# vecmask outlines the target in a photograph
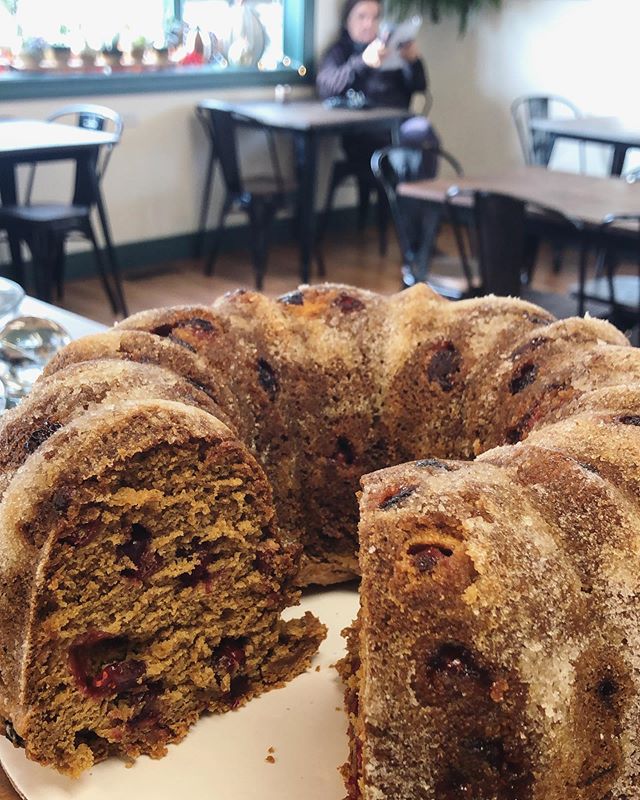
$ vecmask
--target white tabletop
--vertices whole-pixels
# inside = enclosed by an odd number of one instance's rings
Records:
[[[61,325],[68,332],[73,340],[89,334],[107,330],[107,326],[77,314],[26,295],[21,304],[15,316],[34,316],[49,319]]]
[[[34,152],[33,153],[83,148],[115,143],[118,139],[113,133],[88,129],[83,127],[37,120],[21,119],[0,121],[0,157],[8,157],[18,153]]]

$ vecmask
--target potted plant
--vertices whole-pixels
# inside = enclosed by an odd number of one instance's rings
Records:
[[[98,54],[98,50],[90,46],[88,42],[85,41],[84,45],[79,55],[83,68],[87,69],[94,68]]]
[[[149,42],[145,36],[139,36],[132,40],[130,52],[131,58],[135,64],[141,65],[143,62],[145,54],[149,45]]]
[[[466,31],[470,14],[475,11],[490,7],[497,9],[501,7],[503,0],[387,0],[385,4],[387,13],[393,16],[402,17],[412,12],[422,13],[436,23],[446,16],[457,16],[459,21],[459,30],[462,35]]]
[[[66,67],[71,54],[71,48],[68,42],[69,28],[62,24],[59,29],[59,35],[57,40],[51,44],[51,52],[57,68],[61,69]]]
[[[20,54],[21,61],[26,69],[38,69],[45,56],[47,46],[47,42],[41,37],[27,37],[22,42]]]
[[[112,67],[116,67],[121,64],[123,53],[119,46],[119,36],[115,35],[111,40],[104,43],[102,47],[101,52],[107,66]]]

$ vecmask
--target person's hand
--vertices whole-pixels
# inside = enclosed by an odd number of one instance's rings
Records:
[[[417,61],[420,57],[420,52],[418,47],[415,41],[411,41],[399,48],[399,53],[402,58],[409,63],[413,63]]]
[[[369,44],[362,54],[363,62],[369,67],[375,69],[379,68],[387,55],[386,46],[378,39],[376,39]]]

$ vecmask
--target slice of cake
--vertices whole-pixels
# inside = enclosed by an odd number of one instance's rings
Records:
[[[586,412],[547,428],[520,445],[491,451],[472,463],[429,459],[381,471],[363,478],[360,531],[361,605],[358,621],[347,631],[348,653],[338,667],[345,681],[351,755],[343,769],[349,800],[605,800],[636,798],[640,759],[637,654],[640,650],[638,619],[640,519],[636,504],[627,502],[621,489],[637,491],[639,428],[629,412]],[[626,464],[626,477],[615,474],[612,463]]]
[[[261,467],[227,427],[210,414],[181,402],[158,399],[103,403],[41,436],[6,488],[0,510],[0,558],[5,587],[0,603],[0,710],[7,734],[30,758],[74,776],[111,753],[133,759],[140,754],[162,757],[168,743],[179,741],[203,712],[234,709],[250,698],[295,676],[307,666],[326,630],[312,615],[284,624],[279,613],[298,599],[290,580],[297,570],[300,548],[283,537],[274,524],[271,491]]]

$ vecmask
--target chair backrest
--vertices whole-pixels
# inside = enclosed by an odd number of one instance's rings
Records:
[[[526,257],[527,216],[534,215],[540,222],[544,219],[564,228],[569,234],[578,235],[582,228],[581,223],[572,219],[555,209],[504,193],[475,190],[461,190],[452,186],[447,195],[447,204],[463,264],[468,264],[459,222],[458,207],[454,201],[456,197],[465,196],[472,198],[472,220],[475,232],[476,250],[482,293],[518,297],[521,293],[523,279],[528,273]]]
[[[393,145],[374,152],[371,159],[371,167],[374,175],[383,188],[388,201],[394,226],[402,254],[404,264],[415,275],[421,275],[424,271],[423,266],[427,263],[440,218],[440,213],[425,213],[424,205],[419,201],[398,195],[396,190],[399,183],[423,179],[433,175],[432,166],[435,157],[438,169],[443,162],[449,165],[456,176],[462,176],[462,168],[456,158],[439,146],[415,147]]]
[[[207,112],[209,120],[210,130],[213,140],[216,154],[222,173],[227,192],[234,195],[239,195],[243,193],[243,183],[239,163],[237,139],[237,126],[232,112],[228,110],[209,108]]]
[[[65,106],[55,111],[48,117],[48,121],[69,124],[92,130],[109,132],[113,134],[115,140],[113,144],[105,145],[101,148],[97,166],[98,179],[101,180],[108,164],[114,146],[120,141],[123,130],[123,120],[119,113],[108,107],[95,104],[80,103]]]
[[[95,167],[98,181],[101,181],[108,165],[113,148],[121,139],[124,125],[121,115],[109,107],[95,104],[79,103],[62,107],[48,116],[46,121],[76,126],[98,131],[104,131],[112,133],[114,137],[114,143],[103,145],[100,149]],[[35,179],[36,166],[34,163],[30,169],[25,192],[25,202],[30,205]]]
[[[530,124],[533,119],[563,117],[583,117],[581,111],[570,101],[563,97],[555,95],[529,95],[516,98],[512,103],[510,109],[526,164],[547,166],[551,151],[552,139],[546,132],[532,130]],[[580,147],[581,171],[584,171],[584,148]]]

